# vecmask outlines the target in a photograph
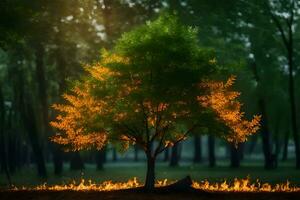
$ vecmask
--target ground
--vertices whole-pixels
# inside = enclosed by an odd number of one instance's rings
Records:
[[[256,181],[256,179],[273,184],[278,183],[284,183],[288,180],[295,185],[300,186],[300,171],[295,169],[293,162],[289,162],[281,163],[278,169],[274,170],[266,170],[261,166],[261,162],[255,162],[251,161],[250,163],[244,162],[240,168],[234,169],[230,168],[226,162],[219,162],[218,167],[212,168],[209,167],[205,164],[196,165],[188,163],[182,163],[180,167],[171,168],[165,163],[158,163],[156,170],[156,176],[158,180],[166,179],[171,180],[179,180],[189,174],[193,180],[199,181],[208,180],[211,182],[220,182],[225,179],[230,181],[236,178],[243,178],[250,176],[252,181]],[[51,165],[48,165],[48,179],[46,180],[37,178],[35,168],[31,167],[26,168],[16,173],[12,178],[13,184],[19,186],[32,186],[42,184],[46,182],[49,184],[56,184],[69,183],[73,181],[80,182],[81,177],[82,178],[98,183],[108,180],[117,181],[126,181],[132,177],[136,177],[143,183],[146,171],[145,162],[140,162],[136,163],[132,162],[118,162],[116,163],[110,162],[104,166],[104,170],[98,171],[96,170],[94,165],[87,165],[84,171],[69,171],[67,165],[61,177],[53,176],[53,171]],[[0,188],[5,186],[7,183],[3,174],[0,174]]]
[[[112,200],[116,199],[129,200],[136,200],[143,199],[148,200],[152,199],[163,200],[184,199],[195,200],[193,199],[210,200],[218,199],[227,200],[254,200],[265,200],[270,199],[275,200],[296,199],[300,199],[300,193],[208,193],[199,192],[195,193],[182,193],[146,194],[141,192],[131,191],[96,192],[56,191],[49,192],[45,191],[36,192],[32,191],[22,192],[23,191],[14,192],[0,191],[0,200],[25,199],[49,200],[58,199],[69,200],[86,199],[92,200],[97,199]],[[248,176],[254,181],[258,178],[263,182],[268,182],[272,184],[286,182],[287,179],[294,185],[300,186],[300,172],[293,167],[293,162],[286,162],[281,164],[278,169],[269,171],[265,170],[261,165],[261,162],[244,162],[242,166],[236,170],[229,167],[227,162],[219,162],[217,167],[213,168],[209,168],[206,164],[196,165],[188,163],[182,163],[180,167],[171,168],[165,163],[158,163],[156,170],[157,179],[161,179],[178,180],[189,174],[194,180],[199,181],[207,179],[211,182],[220,182],[225,179],[230,181],[236,178],[244,178]],[[84,171],[69,171],[66,165],[63,175],[59,177],[52,175],[52,166],[48,165],[48,180],[38,179],[36,176],[34,167],[28,167],[16,173],[12,178],[14,184],[18,186],[32,186],[44,183],[46,180],[48,184],[56,184],[69,183],[74,180],[78,182],[83,178],[98,183],[108,180],[119,181],[126,181],[132,177],[136,177],[143,182],[146,168],[143,162],[134,163],[132,162],[116,162],[118,163],[109,162],[102,171],[97,171],[94,165],[87,165]],[[0,185],[3,190],[6,184],[4,175],[0,173]]]
[[[73,191],[55,192],[45,192],[42,191],[38,192],[0,192],[0,200],[8,200],[17,199],[19,200],[24,199],[47,200],[61,199],[62,200],[82,200],[86,199],[91,200],[118,200],[116,199],[125,200],[188,200],[199,200],[197,199],[206,200],[214,200],[218,199],[227,200],[268,200],[266,199],[275,200],[286,200],[293,199],[295,200],[300,198],[300,193],[236,193],[213,193],[209,194],[203,193],[182,193],[160,194],[147,194],[139,192],[126,191],[110,192],[77,192]]]

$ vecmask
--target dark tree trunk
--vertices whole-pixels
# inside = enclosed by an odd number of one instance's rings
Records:
[[[265,161],[264,165],[265,169],[271,169],[276,168],[276,164],[275,166],[276,161],[272,152],[271,138],[269,130],[267,116],[266,109],[266,105],[262,94],[260,94],[258,101],[258,106],[260,110],[261,114],[261,127],[260,131],[262,138],[262,145]],[[260,85],[260,79],[255,61],[253,64],[253,72],[258,85],[258,89],[261,90]],[[263,91],[259,91],[260,93]]]
[[[289,132],[287,132],[285,133],[284,142],[282,154],[282,161],[286,161],[288,157],[288,150],[289,136]]]
[[[147,155],[147,171],[145,183],[145,187],[144,185],[146,191],[153,191],[155,186],[155,157],[151,156],[152,155]]]
[[[41,177],[45,178],[47,177],[47,173],[45,163],[45,161],[41,145],[40,145],[39,141],[37,128],[36,121],[34,114],[34,111],[31,105],[29,104],[25,105],[24,104],[24,108],[27,110],[25,111],[23,111],[22,117],[24,121],[24,125],[26,128],[27,133],[31,144],[34,156],[34,159],[36,163],[37,167],[38,175]]]
[[[71,153],[70,164],[70,170],[83,170],[84,168],[84,163],[81,157],[79,152],[73,152]]]
[[[63,170],[63,157],[64,153],[63,152],[57,144],[52,144],[53,161],[54,167],[54,174],[57,175],[61,175]]]
[[[261,111],[262,118],[261,123],[261,128],[262,144],[265,161],[265,165],[264,165],[266,169],[272,169],[276,168],[275,163],[274,156],[272,153],[271,139],[268,126],[268,122],[267,120],[265,104],[263,99],[259,99],[259,107]]]
[[[13,174],[16,172],[16,164],[17,160],[16,156],[17,158],[16,152],[17,154],[16,150],[17,146],[16,148],[16,135],[14,135],[11,131],[10,134],[8,137],[8,156],[9,154],[8,161],[8,165],[10,173]]]
[[[290,38],[290,42],[288,47],[288,55],[289,75],[289,88],[290,108],[291,115],[292,129],[292,133],[294,141],[295,146],[296,162],[296,168],[299,169],[300,169],[300,145],[298,129],[297,125],[296,106],[295,96],[294,83],[294,67],[293,58],[294,54],[293,50],[293,41],[292,28],[291,26],[289,32]]]
[[[209,135],[208,138],[208,154],[209,166],[211,167],[215,167],[216,163],[215,152],[215,137],[213,135]]]
[[[194,160],[193,158],[195,164],[196,163],[201,163],[202,161],[202,147],[201,143],[202,143],[201,137],[200,135],[196,135],[195,137],[194,135]]]
[[[7,158],[7,154],[6,149],[4,132],[5,128],[5,115],[4,98],[2,93],[2,89],[0,85],[0,156],[1,170],[3,170],[6,176],[7,180],[9,184],[10,185],[11,185],[11,181],[10,174],[8,169]]]
[[[36,76],[38,85],[38,89],[39,99],[41,104],[42,112],[43,126],[45,133],[46,136],[49,137],[53,135],[52,130],[49,124],[49,121],[48,102],[47,83],[45,75],[45,66],[44,62],[45,52],[44,48],[41,44],[37,44],[36,47]],[[53,156],[54,170],[55,175],[59,175],[62,173],[63,167],[62,153],[58,145],[52,143],[52,142],[48,141],[48,146],[49,146]]]
[[[102,170],[103,168],[103,167],[105,160],[105,149],[103,149],[101,150],[96,152],[96,160],[97,170]]]
[[[170,164],[168,164],[172,167],[174,167],[178,166],[179,162],[179,146],[180,145],[176,144],[172,147],[171,152]]]
[[[280,153],[280,145],[281,147],[280,143],[279,134],[278,126],[275,130],[274,140],[275,144],[275,153],[274,153],[276,157],[276,161]]]
[[[277,17],[270,12],[271,13],[271,17],[277,28],[280,33],[284,46],[285,44],[287,55],[286,53],[286,57],[288,61],[288,77],[289,75],[288,84],[289,97],[291,120],[292,134],[294,141],[295,146],[296,164],[296,168],[300,170],[300,147],[299,134],[297,124],[296,101],[294,79],[295,74],[294,76],[295,71],[294,66],[294,34],[293,27],[295,24],[295,12],[297,12],[296,8],[297,8],[295,1],[294,2],[293,0],[289,6],[289,18],[286,19],[287,30],[285,32],[285,28],[284,26]]]
[[[239,148],[240,150],[239,146],[235,146],[234,144],[229,144],[230,152],[231,152],[230,156],[231,166],[232,168],[236,168],[240,167],[240,155]]]

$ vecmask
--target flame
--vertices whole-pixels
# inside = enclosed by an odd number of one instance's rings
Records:
[[[256,183],[251,183],[250,178],[239,179],[235,178],[233,182],[229,183],[225,180],[224,182],[220,183],[210,183],[206,180],[207,181],[197,182],[193,182],[192,186],[197,189],[214,192],[300,192],[300,187],[291,186],[289,180],[285,183],[277,184],[274,186],[268,183],[262,183],[258,180],[257,179]]]
[[[289,181],[280,184],[272,185],[268,183],[261,183],[258,179],[255,183],[251,183],[250,177],[242,179],[236,179],[231,183],[226,181],[219,183],[211,183],[207,180],[199,182],[193,181],[192,186],[193,188],[210,192],[300,192],[300,187],[292,186]],[[10,190],[15,191],[22,191],[27,190],[34,191],[38,191],[42,190],[47,191],[64,191],[68,190],[75,191],[111,191],[141,187],[144,185],[138,181],[136,177],[135,177],[125,182],[114,182],[110,180],[99,184],[94,183],[90,180],[81,179],[81,181],[78,185],[74,180],[71,184],[57,185],[47,185],[47,183],[31,188],[22,186],[23,187],[17,187],[15,186]],[[169,181],[166,179],[160,180],[155,184],[156,187],[160,187],[167,186],[175,181]]]

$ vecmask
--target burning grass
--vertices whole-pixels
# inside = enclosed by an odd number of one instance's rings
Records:
[[[199,182],[193,181],[192,186],[195,189],[210,192],[249,192],[253,193],[262,192],[300,192],[300,187],[292,186],[288,180],[286,183],[272,185],[268,183],[262,183],[258,180],[251,182],[250,178],[245,178],[243,179],[236,179],[232,182],[228,182],[226,181],[218,183],[211,183],[207,181],[208,180]],[[138,188],[144,185],[136,179],[138,178],[133,178],[125,182],[120,182],[106,181],[102,183],[98,184],[95,183],[90,180],[87,181],[83,178],[80,183],[73,182],[69,184],[55,185],[47,185],[45,182],[43,185],[39,185],[35,187],[12,187],[9,191],[113,191]],[[156,187],[161,187],[169,185],[174,182],[166,180],[158,181],[157,180]]]

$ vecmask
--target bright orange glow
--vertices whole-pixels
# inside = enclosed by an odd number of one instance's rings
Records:
[[[257,180],[255,183],[251,183],[249,178],[244,179],[235,179],[231,184],[226,181],[219,183],[210,183],[206,181],[199,182],[193,181],[192,187],[196,189],[203,190],[210,192],[300,192],[300,187],[291,186],[289,182],[284,183],[280,184],[272,185],[268,183],[262,183]],[[76,185],[76,182],[66,185],[55,185],[51,186],[46,184],[40,185],[32,188],[24,187],[16,187],[12,188],[13,191],[26,190],[31,190],[35,191],[39,190],[52,191],[63,191],[67,190],[78,191],[110,191],[126,189],[141,187],[143,186],[137,179],[136,177],[125,182],[118,182],[106,181],[100,184],[96,184],[91,181],[92,180],[86,181],[83,178],[80,183]],[[166,179],[161,181],[157,181],[156,186],[157,187],[167,186],[168,184],[173,183]]]
[[[206,88],[209,92],[209,94],[201,96],[198,96],[198,100],[202,106],[212,109],[217,115],[217,119],[225,124],[230,130],[230,134],[225,137],[228,141],[236,144],[247,140],[247,137],[257,132],[260,126],[260,122],[261,116],[254,115],[252,120],[248,121],[249,120],[244,119],[244,112],[241,111],[242,104],[236,99],[240,96],[240,93],[235,91],[231,89],[235,81],[235,77],[231,76],[225,83],[216,81],[203,81],[200,87]]]

